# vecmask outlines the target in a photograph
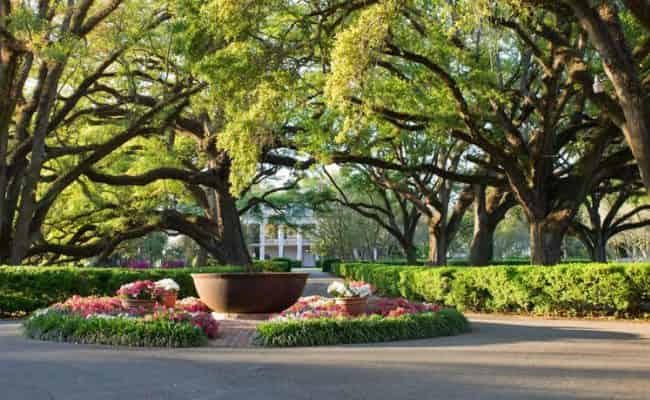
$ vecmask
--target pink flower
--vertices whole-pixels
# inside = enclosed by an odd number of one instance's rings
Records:
[[[176,302],[176,309],[183,310],[189,312],[208,312],[210,311],[209,307],[202,302],[198,298],[192,297],[187,297]]]
[[[300,320],[318,318],[355,318],[347,314],[343,308],[335,303],[334,299],[318,296],[302,297],[292,306],[279,314],[270,318],[271,320],[276,319],[295,319]],[[385,317],[396,317],[407,314],[414,314],[426,312],[438,312],[441,308],[439,305],[409,301],[403,298],[378,298],[373,301],[369,307],[368,314],[373,315],[373,314]]]
[[[54,304],[51,308],[59,311],[87,317],[95,314],[116,315],[127,312],[118,298],[110,297],[97,297],[93,296],[89,297],[81,297],[76,295],[62,303]]]
[[[137,281],[126,284],[121,286],[117,292],[117,296],[124,297],[135,299],[155,299],[163,294],[163,289],[157,287],[153,281],[147,280]]]

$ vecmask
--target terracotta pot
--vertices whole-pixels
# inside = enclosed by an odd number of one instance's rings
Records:
[[[175,304],[177,300],[177,292],[175,291],[167,291],[162,297],[162,303],[165,307],[166,308],[174,308]]]
[[[270,273],[204,273],[192,274],[194,284],[201,301],[217,313],[239,314],[259,314],[278,313],[294,304],[302,294],[308,275],[307,273]]]
[[[366,313],[368,305],[368,297],[340,297],[335,299],[336,304],[340,306],[344,311],[353,316],[357,316]]]
[[[122,304],[125,308],[133,308],[142,309],[148,312],[152,312],[155,304],[155,299],[141,299],[121,298]]]

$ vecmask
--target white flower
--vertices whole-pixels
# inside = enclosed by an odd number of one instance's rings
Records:
[[[327,289],[328,294],[338,297],[340,297],[347,296],[349,291],[345,284],[339,281],[335,281],[329,285]]]
[[[367,297],[371,295],[371,291],[369,287],[369,286],[366,285],[358,287],[352,288],[351,289],[355,294],[356,296],[363,297]]]
[[[161,288],[166,291],[178,291],[181,289],[180,288],[177,282],[176,283],[173,279],[167,278],[155,282],[155,286],[158,288]]]
[[[344,283],[339,281],[335,281],[329,286],[327,290],[329,294],[338,297],[369,297],[372,293],[371,286],[368,284],[359,284],[358,282],[354,282],[354,286],[348,283]]]

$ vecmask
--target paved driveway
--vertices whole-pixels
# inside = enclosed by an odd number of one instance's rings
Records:
[[[15,400],[61,399],[65,400],[142,399],[325,399],[329,400],[362,399],[382,400],[417,399],[650,399],[650,323],[598,321],[559,321],[473,316],[473,333],[455,337],[373,345],[283,349],[239,349],[205,348],[182,350],[165,350],[115,348],[30,341],[19,336],[19,324],[15,322],[0,322],[0,399]]]

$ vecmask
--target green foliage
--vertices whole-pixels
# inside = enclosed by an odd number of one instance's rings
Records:
[[[302,267],[302,263],[300,260],[296,260],[284,257],[276,257],[272,259],[272,261],[277,262],[283,262],[288,264],[289,266],[289,270]]]
[[[324,319],[296,320],[277,322],[268,322],[258,325],[255,341],[260,345],[278,347],[329,345],[379,342],[428,338],[454,335],[469,331],[470,325],[463,315],[454,309],[444,309],[436,313],[411,314],[398,317],[390,317],[386,318],[376,315],[351,319]]]
[[[324,259],[318,260],[317,265],[317,267],[321,269],[324,272],[332,272],[333,270],[333,265],[342,261],[340,259],[330,258],[326,258]]]
[[[529,266],[456,267],[430,268],[415,266],[392,266],[358,263],[341,263],[334,266],[333,272],[348,279],[363,280],[376,286],[381,293],[390,296],[403,296],[407,298],[456,306],[460,309],[482,312],[509,312],[558,315],[601,315],[634,316],[641,315],[642,305],[650,301],[650,264],[565,264],[551,267]]]
[[[192,347],[206,345],[208,337],[200,328],[192,326],[190,322],[174,322],[162,320],[145,321],[141,319],[117,318],[88,318],[51,312],[43,315],[36,315],[26,320],[23,324],[24,332],[26,336],[33,339],[88,344],[101,344],[127,346],[167,347]]]
[[[132,281],[145,279],[156,280],[167,278],[174,279],[180,286],[179,297],[196,296],[191,273],[204,272],[238,272],[242,271],[241,267],[224,266],[199,268],[134,270],[119,268],[86,268],[64,267],[32,267],[24,266],[18,267],[2,266],[0,270],[0,315],[18,315],[31,312],[36,309],[48,306],[56,302],[61,302],[74,295],[88,296],[95,295],[99,296],[114,295],[121,285]]]
[[[254,262],[254,270],[258,272],[291,272],[291,264],[285,260],[279,260],[275,259],[273,260],[259,260]]]

